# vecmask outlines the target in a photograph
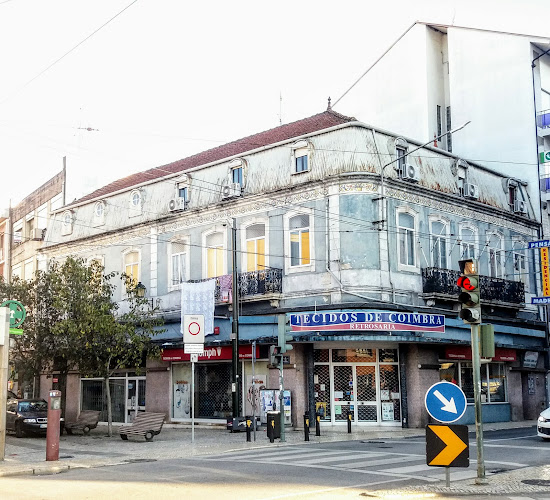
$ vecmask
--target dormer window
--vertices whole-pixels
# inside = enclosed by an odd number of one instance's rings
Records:
[[[311,167],[310,166],[310,152],[311,148],[309,143],[304,140],[296,142],[293,146],[293,158],[294,166],[293,173],[297,174],[309,171]]]
[[[103,201],[99,201],[94,205],[94,209],[93,224],[95,226],[103,225],[105,222],[105,204]]]
[[[243,172],[242,165],[241,167],[237,167],[233,168],[231,173],[232,177],[232,182],[236,184],[238,184],[242,186],[243,182]]]
[[[229,162],[229,172],[228,170],[229,182],[231,184],[238,185],[244,189],[246,183],[247,167],[247,161],[242,158],[238,158]]]
[[[104,213],[104,203],[102,202],[97,202],[94,209],[94,215],[98,218],[103,217]]]
[[[74,220],[73,218],[73,214],[70,210],[66,210],[62,215],[62,229],[61,234],[64,235],[68,235],[72,233],[73,229],[73,224]]]
[[[188,200],[188,187],[185,185],[180,185],[178,188],[178,196],[179,198],[183,198],[186,203]]]
[[[405,172],[406,168],[406,163],[409,145],[405,139],[398,137],[395,141],[396,168],[400,173]]]
[[[142,193],[137,189],[130,192],[129,205],[129,217],[137,216],[142,214]]]

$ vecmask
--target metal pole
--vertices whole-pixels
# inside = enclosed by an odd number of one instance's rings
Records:
[[[190,400],[191,404],[191,416],[192,430],[191,435],[192,439],[192,443],[194,443],[194,382],[195,384],[194,365],[195,367],[194,359],[192,359],[192,367],[191,388]],[[194,354],[191,354],[191,357],[194,358]]]
[[[283,366],[283,357],[281,354],[280,359],[280,363],[279,367],[280,371],[279,384],[279,400],[280,422],[280,441],[285,443],[285,433],[284,410],[284,389]]]
[[[483,436],[481,395],[480,352],[479,343],[480,341],[478,324],[471,324],[471,337],[472,351],[473,373],[474,393],[475,415],[476,440],[477,454],[477,473],[476,484],[486,484],[483,448]]]
[[[252,393],[253,399],[252,397],[253,420],[253,429],[254,443],[256,440],[256,389],[255,372],[256,350],[256,341],[252,341]]]
[[[446,485],[446,487],[450,487],[450,467],[445,467]]]
[[[232,394],[232,408],[233,418],[238,417],[240,413],[239,402],[239,389],[240,385],[239,380],[238,352],[239,340],[239,332],[238,323],[239,313],[238,309],[239,301],[238,303],[239,293],[238,289],[237,268],[236,229],[236,220],[234,217],[232,220],[231,240],[232,262],[232,305],[233,311],[232,334],[232,363],[233,371]]]
[[[9,353],[9,309],[6,307],[0,307],[0,392],[0,461],[3,461],[5,457],[5,444],[6,422],[6,410],[5,412],[7,395],[8,375]]]

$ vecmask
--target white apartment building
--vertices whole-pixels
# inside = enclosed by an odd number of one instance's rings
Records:
[[[342,113],[353,112],[358,119],[417,140],[427,142],[444,133],[433,145],[466,159],[484,165],[509,177],[510,181],[501,187],[507,192],[512,210],[522,213],[528,200],[517,199],[519,178],[527,182],[527,193],[538,215],[539,207],[539,177],[550,177],[550,154],[544,156],[550,149],[550,53],[550,38],[454,26],[417,22],[406,31],[384,55],[377,60],[354,86],[334,103],[333,108]],[[445,133],[469,121],[468,126],[455,135]],[[547,225],[548,214],[547,210],[542,224]],[[543,196],[543,208],[548,207]],[[547,189],[544,180],[543,191]]]

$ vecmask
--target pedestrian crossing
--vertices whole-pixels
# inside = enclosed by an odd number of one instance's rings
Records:
[[[398,453],[385,451],[373,451],[339,450],[315,447],[294,446],[284,448],[237,451],[198,458],[205,461],[226,461],[231,462],[279,465],[286,466],[346,471],[352,474],[365,474],[378,475],[400,479],[413,479],[425,482],[433,482],[445,480],[445,469],[440,467],[433,467],[426,465],[426,455]],[[451,468],[451,481],[476,478],[477,473],[475,460],[470,460],[470,468]],[[490,461],[491,467],[502,469],[514,469],[528,466],[520,463]],[[514,500],[523,500],[518,497]]]

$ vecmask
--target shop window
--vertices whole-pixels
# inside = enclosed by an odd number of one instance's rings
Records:
[[[265,269],[266,265],[265,244],[265,224],[254,224],[246,227],[246,271],[250,272],[253,271]]]
[[[508,398],[507,394],[506,365],[503,363],[488,363],[482,365],[480,370],[481,382],[481,398],[483,403],[490,403],[507,402]],[[473,367],[471,361],[462,361],[458,362],[444,362],[440,364],[440,379],[446,381],[456,384],[463,390],[469,403],[474,403],[474,397]]]

